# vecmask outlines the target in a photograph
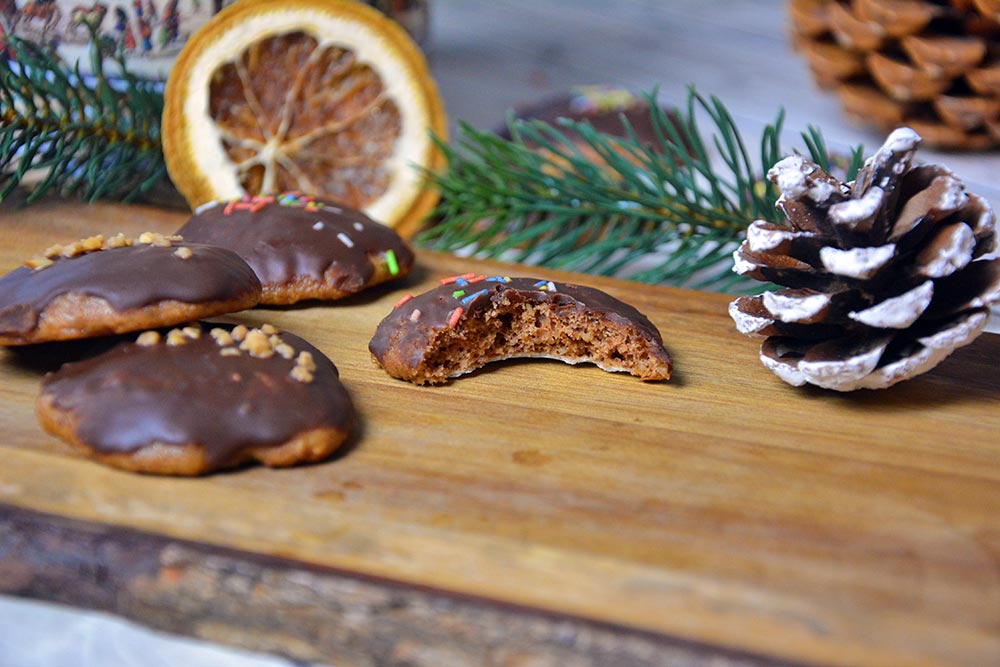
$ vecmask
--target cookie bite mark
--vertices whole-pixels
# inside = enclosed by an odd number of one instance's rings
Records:
[[[0,279],[0,345],[20,345],[114,334],[167,326],[200,318],[243,310],[258,304],[262,288],[253,271],[238,255],[225,249],[187,243],[180,237],[148,232],[132,240],[120,234],[108,238],[98,235],[66,245],[54,245]]]
[[[182,475],[198,475],[252,461],[276,468],[325,459],[343,444],[354,422],[354,407],[333,363],[305,340],[270,327],[253,328],[212,325],[190,325],[165,332],[151,331],[140,334],[134,343],[125,343],[100,356],[82,362],[70,363],[45,377],[36,407],[41,426],[88,456],[110,466],[143,473]]]
[[[199,208],[179,232],[188,240],[228,248],[243,257],[259,276],[263,286],[262,304],[287,305],[308,299],[335,300],[357,293],[371,286],[408,275],[414,262],[413,251],[395,231],[372,220],[359,211],[318,200],[311,196],[292,192],[268,197],[249,197]]]
[[[607,371],[630,373],[644,380],[664,380],[670,377],[671,363],[657,328],[635,308],[595,288],[534,279],[466,274],[442,279],[437,287],[419,296],[406,295],[396,303],[393,310],[379,325],[369,345],[374,360],[392,376],[418,384],[438,384],[502,359],[539,357],[558,359],[570,364],[593,363]]]

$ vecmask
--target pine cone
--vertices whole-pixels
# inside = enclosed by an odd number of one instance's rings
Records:
[[[1000,145],[1000,0],[790,0],[793,40],[805,56],[819,86],[836,90],[848,115],[863,124],[873,124],[886,132],[905,124],[920,133],[928,145],[946,149],[983,150]]]
[[[728,309],[740,333],[766,337],[760,349],[761,361],[783,380],[797,386],[807,383],[841,391],[886,387],[931,369],[955,349],[972,341],[987,326],[991,303],[1000,302],[1000,259],[997,255],[996,216],[986,199],[965,192],[962,184],[948,168],[910,165],[920,138],[911,128],[894,130],[880,150],[868,159],[852,183],[844,183],[801,156],[786,157],[767,173],[782,192],[776,206],[788,221],[786,226],[756,220],[748,229],[746,239],[734,254],[736,272],[789,288],[735,300]]]

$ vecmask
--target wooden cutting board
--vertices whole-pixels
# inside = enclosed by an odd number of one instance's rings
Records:
[[[1000,337],[988,333],[921,378],[878,392],[837,393],[789,387],[757,361],[757,343],[734,332],[724,296],[494,264],[423,252],[410,282],[337,304],[303,308],[255,310],[240,316],[248,323],[270,322],[308,339],[333,358],[356,402],[361,422],[345,453],[324,464],[278,471],[254,467],[198,479],[156,478],[114,471],[82,459],[40,430],[32,412],[40,375],[57,363],[58,347],[34,352],[0,351],[0,503],[316,565],[600,622],[803,663],[886,665],[1000,665]],[[660,328],[677,369],[672,381],[650,385],[629,377],[550,361],[508,362],[440,387],[417,387],[391,378],[372,364],[366,347],[376,325],[402,293],[426,289],[445,276],[469,271],[530,275],[595,285],[637,306]],[[48,245],[100,232],[174,231],[185,219],[182,213],[139,207],[45,203],[22,210],[0,209],[0,272],[12,269]]]

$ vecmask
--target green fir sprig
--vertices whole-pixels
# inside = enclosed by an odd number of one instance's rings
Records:
[[[163,107],[163,95],[156,83],[137,78],[126,69],[123,59],[108,52],[111,48],[92,33],[89,52],[92,77],[83,77],[78,65],[71,67],[51,49],[17,37],[6,31],[7,54],[0,54],[0,201],[7,197],[19,185],[32,181],[29,203],[52,191],[64,196],[78,196],[86,200],[109,199],[129,201],[147,192],[166,175],[160,143],[160,119]],[[106,57],[117,63],[113,84],[103,66]]]
[[[674,119],[657,103],[655,91],[646,95],[655,136],[652,145],[642,143],[623,114],[624,138],[598,132],[589,123],[559,119],[560,128],[538,120],[508,120],[511,140],[461,124],[459,137],[453,146],[437,141],[447,160],[447,168],[430,176],[442,195],[431,226],[417,237],[418,244],[434,249],[636,280],[728,292],[759,291],[760,285],[731,272],[731,254],[754,219],[777,221],[775,188],[765,177],[767,170],[788,154],[779,146],[784,116],[780,110],[775,122],[764,128],[754,158],[728,110],[717,97],[704,98],[691,87],[685,108],[673,109]],[[826,170],[833,169],[822,133],[812,126],[801,135],[810,158]],[[846,178],[853,178],[863,159],[860,145],[841,168]],[[598,164],[570,139],[571,131],[607,164]],[[706,136],[699,127],[697,116],[706,115],[713,130]]]

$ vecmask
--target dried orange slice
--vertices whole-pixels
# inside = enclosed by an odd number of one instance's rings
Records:
[[[437,195],[425,186],[423,168],[436,168],[442,159],[430,136],[432,132],[444,137],[447,128],[443,106],[421,51],[400,26],[369,6],[347,0],[241,0],[219,13],[187,42],[172,70],[166,86],[162,131],[163,154],[173,183],[194,208],[208,201],[297,190],[363,210],[373,219],[408,232],[434,207]]]

